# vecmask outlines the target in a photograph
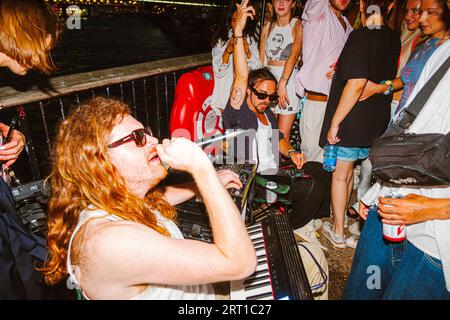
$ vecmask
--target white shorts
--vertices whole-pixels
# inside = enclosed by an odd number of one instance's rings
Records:
[[[300,100],[295,91],[295,85],[294,81],[295,77],[298,71],[295,67],[286,86],[290,105],[284,109],[277,105],[273,111],[276,114],[297,114],[300,110]],[[282,66],[273,66],[269,65],[270,70],[277,79],[279,81],[281,77],[284,67]]]

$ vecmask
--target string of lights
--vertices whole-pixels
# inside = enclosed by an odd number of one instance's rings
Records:
[[[140,3],[152,3],[165,4],[178,5],[191,6],[212,7],[220,7],[221,5],[205,2],[196,2],[180,1],[158,0],[138,0],[140,1],[132,0],[51,0],[46,2],[57,4],[90,4],[113,5],[136,5]]]

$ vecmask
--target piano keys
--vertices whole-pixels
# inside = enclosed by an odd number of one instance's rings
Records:
[[[256,270],[252,275],[245,279],[230,282],[230,300],[313,300],[312,294],[297,244],[292,230],[286,215],[271,215],[260,222],[247,227],[248,232],[256,251],[257,259],[257,265]]]

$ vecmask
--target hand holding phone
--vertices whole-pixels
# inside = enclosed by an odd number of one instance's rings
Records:
[[[25,146],[25,138],[22,133],[14,129],[18,122],[19,116],[15,116],[11,122],[9,127],[2,123],[0,123],[0,129],[2,133],[2,139],[3,137],[3,133],[6,132],[6,135],[0,147],[0,165],[8,167],[14,163],[17,159],[21,152]]]

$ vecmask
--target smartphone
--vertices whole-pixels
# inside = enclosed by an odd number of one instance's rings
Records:
[[[3,134],[0,134],[0,145],[4,145],[8,143],[10,140],[14,129],[17,124],[19,117],[19,115],[15,115],[17,116],[14,116],[10,124],[6,137],[3,137]],[[3,165],[6,162],[2,160],[1,162],[0,160],[0,173],[3,178],[8,185],[11,186],[11,178],[9,174],[4,170]]]
[[[17,116],[14,116],[9,126],[9,129],[5,138],[2,143],[2,145],[6,144],[10,141],[12,134],[12,133],[16,126],[19,118],[19,115],[15,115]]]

